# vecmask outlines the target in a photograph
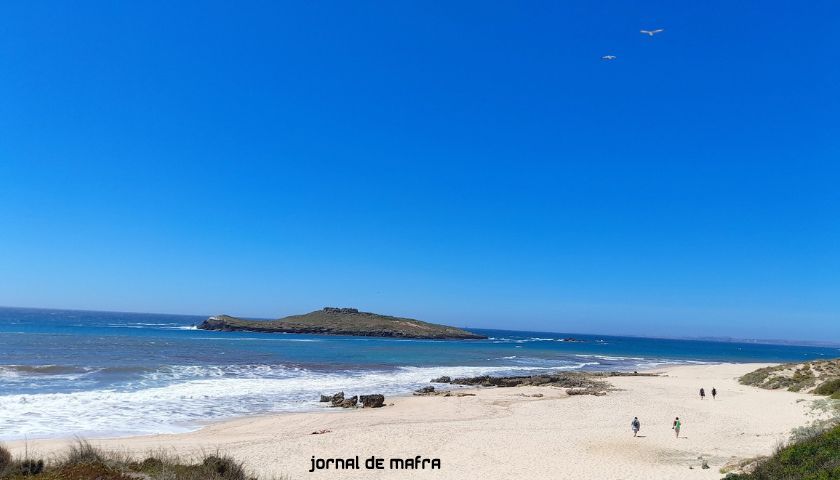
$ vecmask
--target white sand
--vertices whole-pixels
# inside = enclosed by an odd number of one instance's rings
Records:
[[[194,433],[92,441],[96,445],[140,454],[158,448],[186,454],[219,449],[244,461],[251,470],[266,477],[285,474],[294,479],[432,478],[439,479],[667,479],[720,478],[719,468],[732,458],[745,458],[770,453],[777,443],[787,438],[791,429],[808,422],[807,411],[814,396],[742,386],[734,379],[765,364],[725,364],[705,366],[683,366],[667,369],[663,377],[616,377],[609,380],[619,389],[606,396],[566,396],[563,389],[545,387],[493,388],[472,390],[476,397],[410,397],[390,399],[394,407],[252,417],[214,424]],[[343,470],[309,472],[311,455],[324,458],[361,456],[441,458],[442,470],[393,471]],[[29,441],[28,449],[47,455],[67,444],[66,440]],[[641,438],[633,438],[629,423],[637,415],[642,423]],[[676,415],[684,421],[680,439],[676,439],[670,425]],[[701,386],[707,390],[707,400],[700,401],[698,391]],[[711,468],[701,470],[699,456],[706,458]],[[330,429],[330,434],[310,435],[313,430]],[[543,393],[543,398],[523,397],[521,394]],[[22,443],[11,443],[12,450],[23,451]],[[719,392],[717,400],[710,399],[713,385]]]

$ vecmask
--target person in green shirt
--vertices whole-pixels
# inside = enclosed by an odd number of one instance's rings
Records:
[[[675,431],[676,438],[679,438],[679,435],[681,426],[681,422],[678,416],[676,419],[674,420],[672,429]]]

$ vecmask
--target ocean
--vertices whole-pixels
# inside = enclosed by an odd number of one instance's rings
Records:
[[[207,317],[199,316],[0,308],[0,440],[59,437],[103,437],[192,431],[211,421],[252,414],[323,409],[317,397],[342,390],[350,394],[384,393],[386,397],[410,392],[441,375],[521,374],[569,370],[643,370],[667,365],[730,362],[786,362],[840,357],[839,348],[681,340],[539,332],[469,329],[488,336],[488,340],[464,341],[410,340],[358,337],[201,331],[194,327]],[[583,342],[563,341],[570,336]]]

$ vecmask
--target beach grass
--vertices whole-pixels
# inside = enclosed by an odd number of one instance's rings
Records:
[[[81,439],[51,461],[29,458],[14,458],[8,449],[0,444],[0,480],[89,480],[93,479],[102,480],[259,480],[259,478],[248,473],[243,464],[230,456],[217,452],[201,455],[197,460],[189,461],[162,451],[151,453],[141,460],[137,460],[128,455],[115,452],[101,450]]]
[[[837,379],[829,380],[822,383],[816,388],[813,393],[820,395],[824,395],[829,396],[833,399],[840,399],[840,378]]]
[[[835,359],[798,363],[791,363],[761,368],[741,376],[739,380],[741,384],[759,387],[766,389],[785,389],[792,392],[814,393],[819,395],[836,396],[832,398],[840,398],[840,359]]]
[[[796,441],[778,449],[773,455],[758,462],[752,472],[738,474],[732,473],[724,477],[728,480],[823,480],[840,479],[840,426],[835,426],[809,438]]]

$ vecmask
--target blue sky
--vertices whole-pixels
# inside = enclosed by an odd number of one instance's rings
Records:
[[[180,2],[18,2],[0,5],[0,225],[0,305],[275,317],[335,305],[478,327],[648,335],[699,335],[840,340],[840,76],[837,2],[580,2]],[[653,39],[638,33],[640,28],[666,28]]]

